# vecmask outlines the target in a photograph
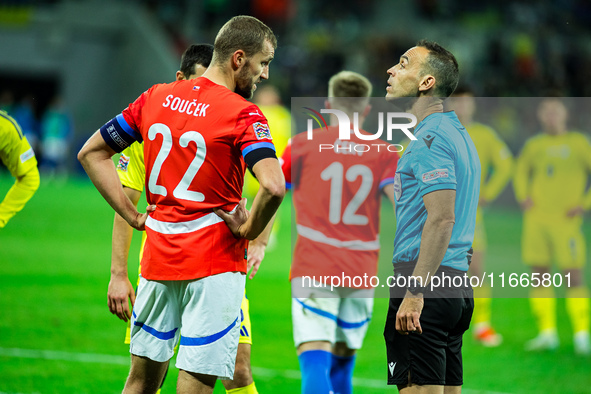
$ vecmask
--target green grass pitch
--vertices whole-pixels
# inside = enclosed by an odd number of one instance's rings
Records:
[[[0,393],[120,393],[129,368],[128,347],[122,343],[126,325],[108,312],[106,296],[110,261],[110,236],[113,212],[87,180],[72,180],[63,184],[44,184],[25,208],[0,233]],[[571,331],[563,300],[558,300],[558,317],[561,348],[553,353],[528,353],[523,351],[523,343],[537,333],[526,298],[493,300],[493,323],[506,340],[499,348],[487,349],[476,345],[469,334],[464,337],[465,393],[591,393],[591,359],[574,356]],[[293,346],[291,333],[289,272],[290,248],[290,201],[286,200],[282,208],[276,248],[268,252],[256,278],[246,284],[250,301],[253,335],[252,362],[256,384],[260,393],[299,393],[298,363]],[[489,239],[488,271],[525,272],[520,260],[521,218],[519,212],[497,208],[487,212],[486,221]],[[359,353],[355,373],[355,393],[398,392],[385,386],[387,368],[382,333],[388,300],[377,298],[373,317],[363,349]],[[390,269],[394,223],[392,208],[384,204],[381,239],[383,247],[380,260],[380,272],[386,276]],[[135,236],[129,263],[131,279],[137,275],[137,256],[140,236]],[[176,368],[172,366],[162,393],[175,393]],[[4,195],[13,182],[7,175],[0,175],[0,195]],[[218,383],[215,393],[223,393],[222,385]],[[589,241],[591,227],[584,227]]]

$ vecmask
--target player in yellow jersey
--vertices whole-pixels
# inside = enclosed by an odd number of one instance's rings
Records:
[[[34,194],[39,187],[40,179],[35,154],[17,122],[5,112],[0,110],[0,158],[12,175],[16,179],[15,183],[8,192],[0,204],[0,229],[4,227],[9,220],[11,218],[24,207],[27,202]]]
[[[518,160],[514,181],[516,197],[524,211],[524,219],[522,239],[522,257],[525,263],[531,266],[532,272],[541,276],[551,272],[551,262],[555,263],[562,274],[570,274],[570,286],[566,290],[566,308],[572,324],[576,354],[591,355],[589,337],[590,315],[589,291],[584,282],[583,269],[586,260],[585,243],[581,230],[583,213],[591,208],[591,191],[585,191],[591,170],[591,145],[583,134],[567,131],[568,112],[562,100],[557,98],[544,98],[539,106],[538,116],[544,132],[527,141]],[[554,288],[541,286],[530,290],[532,309],[537,320],[540,335],[526,343],[526,350],[546,350],[558,348],[559,342],[556,327],[556,303]]]
[[[275,86],[271,85],[265,85],[256,90],[253,100],[265,115],[271,130],[273,130],[273,141],[276,151],[277,157],[281,158],[284,151],[291,136],[291,113],[281,102],[279,92]],[[244,196],[252,201],[257,192],[259,187],[259,183],[250,171],[245,172],[244,189]],[[271,231],[270,237],[268,242],[271,248],[276,244],[276,236],[282,223],[276,215]]]
[[[128,278],[127,265],[128,254],[133,231],[123,218],[115,213],[112,241],[111,276],[108,291],[108,301],[110,311],[126,322],[130,321],[131,315],[129,307],[129,300],[133,306],[135,299],[135,291]],[[244,296],[241,307],[241,321],[240,336],[235,368],[234,379],[230,381],[222,381],[227,393],[238,394],[258,394],[253,380],[250,363],[250,349],[252,343],[248,299]],[[145,170],[143,144],[133,144],[122,152],[117,167],[119,177],[124,187],[124,191],[133,203],[137,205],[145,184]],[[202,75],[210,64],[213,51],[212,45],[191,45],[183,55],[181,62],[181,68],[176,74],[176,80],[197,78]],[[256,240],[250,242],[248,256],[248,266],[258,265],[262,259],[266,245]],[[146,235],[143,231],[140,257],[141,261]],[[125,343],[130,344],[130,328],[128,324]],[[253,269],[252,278],[255,273]]]
[[[513,157],[506,145],[492,128],[474,121],[476,102],[472,91],[465,87],[458,87],[450,99],[448,105],[454,111],[474,142],[479,156],[481,167],[481,181],[479,202],[476,217],[476,224],[473,248],[473,255],[469,271],[470,275],[483,276],[487,242],[483,216],[483,212],[489,203],[496,199],[510,180],[513,163]],[[474,314],[473,319],[475,339],[484,346],[491,347],[500,345],[503,337],[491,327],[491,288],[487,284],[474,289]]]

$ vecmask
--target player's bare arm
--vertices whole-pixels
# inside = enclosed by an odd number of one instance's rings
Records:
[[[252,169],[259,182],[259,190],[253,202],[250,213],[242,225],[234,218],[235,216],[220,210],[214,210],[221,218],[225,220],[231,230],[236,236],[252,240],[258,237],[263,231],[276,212],[285,194],[285,180],[278,161],[276,158],[266,158],[257,162]]]
[[[257,272],[264,257],[265,252],[272,230],[276,215],[274,215],[267,225],[263,231],[258,237],[253,240],[249,242],[248,252],[247,267],[247,272],[251,271],[250,272],[249,279],[253,279]]]
[[[382,188],[382,192],[386,195],[394,207],[395,205],[395,198],[394,185],[393,183],[387,185]]]
[[[427,286],[428,280],[436,273],[449,245],[455,220],[455,200],[456,194],[455,190],[439,190],[427,194],[422,198],[428,215],[422,233],[420,250],[418,260],[412,275],[422,277],[422,287]],[[422,334],[422,329],[420,325],[420,316],[424,303],[423,297],[421,293],[414,295],[407,291],[405,298],[400,307],[396,317],[396,329],[402,334],[415,331]]]
[[[134,205],[124,192],[118,176],[117,175],[115,166],[111,158],[116,153],[108,145],[103,138],[99,130],[89,138],[78,154],[78,158],[93,183],[112,208],[124,218],[130,226],[138,230],[144,230],[147,217],[147,213],[140,214]],[[156,210],[156,206],[148,206],[148,212]]]
[[[128,300],[130,301],[132,308],[135,302],[135,292],[132,284],[129,279],[128,274],[127,263],[130,245],[133,233],[133,229],[117,212],[115,214],[112,237],[111,275],[108,287],[108,305],[110,312],[116,315],[117,317],[126,322],[131,318],[131,313]],[[123,190],[136,207],[141,195],[140,191],[123,186]]]

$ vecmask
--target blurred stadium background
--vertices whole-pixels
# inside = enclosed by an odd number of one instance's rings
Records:
[[[554,91],[573,98],[591,96],[591,2],[583,0],[544,1],[378,0],[341,0],[338,4],[311,0],[205,0],[201,1],[131,0],[72,1],[0,0],[0,106],[18,119],[41,160],[43,185],[26,207],[0,233],[0,393],[120,393],[128,368],[127,348],[122,342],[125,325],[109,314],[105,301],[109,273],[112,212],[80,170],[74,155],[90,134],[154,83],[173,81],[182,51],[191,43],[212,42],[218,29],[231,16],[250,13],[270,25],[278,36],[279,44],[267,84],[276,87],[284,107],[289,107],[291,97],[324,97],[329,76],[343,69],[361,72],[374,83],[374,96],[380,96],[386,84],[386,70],[420,38],[435,39],[459,57],[462,84],[471,86],[479,97],[539,97]],[[502,346],[493,350],[477,347],[467,335],[465,350],[466,393],[591,393],[591,360],[574,356],[563,302],[558,304],[562,348],[555,353],[531,354],[523,352],[523,343],[537,332],[526,299],[500,299],[493,303],[493,323],[506,339]],[[270,251],[257,278],[248,284],[254,333],[253,362],[255,379],[260,393],[299,393],[298,366],[291,339],[289,284],[289,225],[282,225],[277,235],[277,248]],[[525,270],[520,260],[521,217],[509,186],[487,215],[489,242],[488,266],[519,272]],[[385,389],[386,364],[382,333],[387,301],[377,299],[374,320],[356,367],[356,393],[397,392],[394,388]],[[535,121],[522,123],[508,104],[487,118],[516,155],[526,139],[539,131]],[[388,272],[394,224],[383,220],[381,271]],[[63,141],[57,164],[43,147],[49,129]],[[3,167],[0,171],[0,195],[4,195],[13,182]],[[138,238],[130,255],[130,277],[136,275]],[[170,373],[164,392],[174,392],[175,372]],[[289,200],[282,207],[283,224],[290,221]],[[588,135],[590,122],[578,119],[577,128]],[[385,207],[384,217],[394,217],[391,208]],[[589,242],[591,228],[584,227]],[[580,116],[590,116],[583,107]]]

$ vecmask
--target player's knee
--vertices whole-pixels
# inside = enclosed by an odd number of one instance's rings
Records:
[[[130,373],[125,385],[123,392],[123,394],[132,393],[156,393],[160,386],[159,380],[141,375],[132,373]]]
[[[333,347],[332,352],[335,356],[342,357],[351,357],[355,355],[356,351],[355,349],[350,349],[345,342],[336,342]]]

